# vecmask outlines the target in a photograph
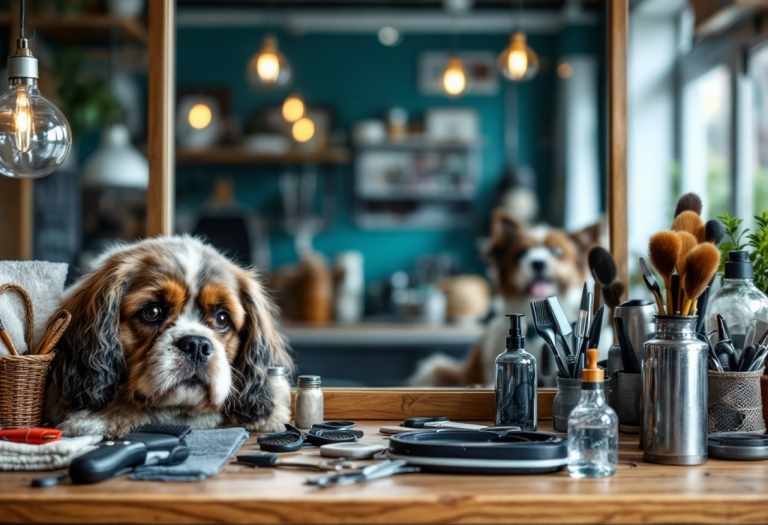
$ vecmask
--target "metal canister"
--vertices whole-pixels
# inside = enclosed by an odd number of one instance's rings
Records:
[[[680,465],[698,465],[707,461],[707,405],[708,383],[707,378],[708,362],[707,347],[695,334],[696,316],[656,316],[657,329],[655,337],[645,343],[642,367],[642,423],[641,446],[644,452],[644,460],[653,463]]]
[[[656,332],[656,327],[655,318],[657,313],[655,304],[646,300],[630,300],[619,305],[615,310],[614,317],[622,317],[626,326],[628,338],[632,345],[637,358],[637,363],[642,362],[643,356],[643,346],[645,342],[653,338]]]

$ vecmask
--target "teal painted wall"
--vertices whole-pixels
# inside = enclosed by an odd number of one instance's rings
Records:
[[[420,255],[443,253],[453,254],[463,271],[482,273],[485,267],[475,247],[475,239],[485,231],[493,199],[493,190],[504,167],[503,127],[503,89],[494,97],[466,96],[455,99],[420,95],[417,90],[417,65],[420,52],[452,49],[451,35],[405,35],[400,45],[391,48],[381,45],[374,35],[334,35],[316,34],[294,36],[278,33],[280,49],[292,62],[296,76],[293,88],[301,92],[308,104],[329,107],[334,111],[334,128],[349,131],[355,120],[384,117],[388,109],[395,106],[406,108],[412,118],[420,118],[429,107],[472,107],[480,114],[480,130],[486,141],[482,154],[482,172],[474,219],[461,230],[375,231],[357,229],[353,216],[353,166],[338,167],[335,176],[338,207],[335,225],[315,238],[315,248],[330,257],[343,250],[355,249],[364,252],[366,281],[380,280],[395,271],[411,269]],[[262,30],[180,28],[177,37],[177,88],[228,86],[233,111],[244,125],[266,106],[281,104],[288,91],[258,93],[249,89],[244,72],[250,57],[261,46]],[[529,42],[542,59],[542,72],[530,82],[519,85],[520,161],[532,165],[537,174],[540,200],[544,205],[553,169],[555,72],[553,66],[561,55],[577,52],[593,53],[602,59],[604,52],[604,28],[572,28],[559,35],[530,35]],[[181,209],[203,203],[216,176],[227,175],[234,179],[239,202],[271,219],[271,245],[274,268],[297,260],[292,240],[280,227],[280,199],[277,181],[278,168],[260,166],[246,167],[178,166],[177,171],[177,206]],[[461,50],[501,51],[508,42],[507,35],[460,35],[457,45]]]

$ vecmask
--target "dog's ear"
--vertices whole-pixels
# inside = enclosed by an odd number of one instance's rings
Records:
[[[588,252],[593,246],[601,244],[601,237],[603,229],[601,220],[579,231],[569,234],[572,239],[583,253]]]
[[[525,226],[514,219],[502,210],[498,209],[492,213],[491,226],[491,236],[489,241],[486,246],[486,256],[493,261],[496,261],[506,253],[508,249],[521,234]]]
[[[118,331],[120,316],[120,303],[129,285],[129,276],[125,267],[121,266],[117,257],[108,259],[82,281],[69,294],[61,307],[71,313],[72,319],[68,329],[57,346],[56,353],[51,365],[51,380],[62,396],[69,410],[86,409],[96,411],[106,407],[114,400],[117,388],[126,372],[126,365]]]
[[[287,350],[285,342],[277,329],[276,310],[273,303],[264,290],[255,271],[241,271],[238,277],[238,283],[240,299],[245,311],[244,325],[240,332],[240,348],[232,366],[237,370],[233,377],[233,387],[225,405],[225,411],[228,417],[234,421],[242,423],[253,423],[271,416],[273,406],[272,396],[267,381],[267,368],[275,366],[282,366],[288,369],[290,374],[293,370],[293,362]]]

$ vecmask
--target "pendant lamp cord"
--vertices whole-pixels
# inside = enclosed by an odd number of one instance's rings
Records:
[[[516,6],[517,8],[517,16],[514,24],[513,25],[513,29],[517,32],[522,32],[523,6],[523,0],[517,0],[517,5],[515,5],[515,0],[511,0],[512,8],[514,12]]]
[[[25,38],[25,28],[24,30],[25,22],[25,0],[20,0],[20,38],[23,39]]]

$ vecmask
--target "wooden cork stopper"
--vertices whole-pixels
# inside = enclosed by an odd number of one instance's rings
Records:
[[[582,372],[582,382],[604,382],[604,369],[599,368],[597,364],[599,353],[598,349],[589,349],[587,352],[587,365]]]

